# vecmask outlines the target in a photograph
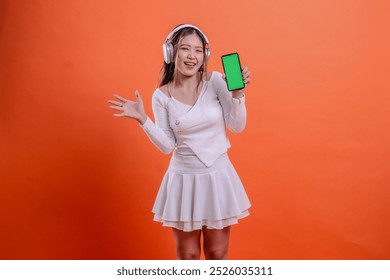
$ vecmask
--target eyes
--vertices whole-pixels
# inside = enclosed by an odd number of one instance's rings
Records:
[[[188,52],[192,49],[188,46],[184,45],[179,48],[179,49],[184,51]],[[197,47],[195,49],[196,54],[197,53],[202,54],[203,52],[203,48]]]

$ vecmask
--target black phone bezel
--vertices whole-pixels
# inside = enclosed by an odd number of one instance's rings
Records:
[[[229,91],[233,91],[243,89],[245,88],[245,84],[242,76],[241,76],[243,84],[243,87],[235,88],[230,88],[229,85],[228,79],[226,74],[224,62],[223,57],[234,55],[237,55],[238,63],[241,70],[242,72],[242,65],[241,67],[240,57],[237,51],[233,53],[225,54],[221,56],[221,59],[223,68],[225,75],[227,87]]]

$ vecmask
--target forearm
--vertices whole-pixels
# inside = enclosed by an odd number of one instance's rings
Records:
[[[144,130],[148,137],[155,146],[162,152],[166,154],[168,154],[172,152],[172,151],[175,147],[175,140],[173,137],[166,135],[170,133],[163,131],[160,127],[155,124],[147,117],[146,119],[141,126]]]
[[[245,101],[245,96],[242,92],[240,97],[237,93],[237,97],[232,96],[232,103],[230,107],[230,110],[225,118],[227,128],[232,131],[235,132],[239,133],[243,131],[246,125],[247,114],[246,110]]]

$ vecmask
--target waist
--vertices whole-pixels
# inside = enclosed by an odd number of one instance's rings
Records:
[[[196,155],[191,148],[186,145],[182,144],[182,145],[177,146],[175,150],[175,153],[179,155],[185,156],[189,156]]]
[[[216,171],[224,168],[231,162],[226,152],[220,155],[216,161],[209,167],[207,167],[191,150],[192,154],[184,154],[177,150],[176,149],[172,156],[169,166],[169,170],[172,171],[182,173],[207,173]]]

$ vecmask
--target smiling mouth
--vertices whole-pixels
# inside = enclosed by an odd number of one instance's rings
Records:
[[[187,66],[192,66],[192,67],[196,65],[195,63],[189,62],[185,62],[183,63]]]

